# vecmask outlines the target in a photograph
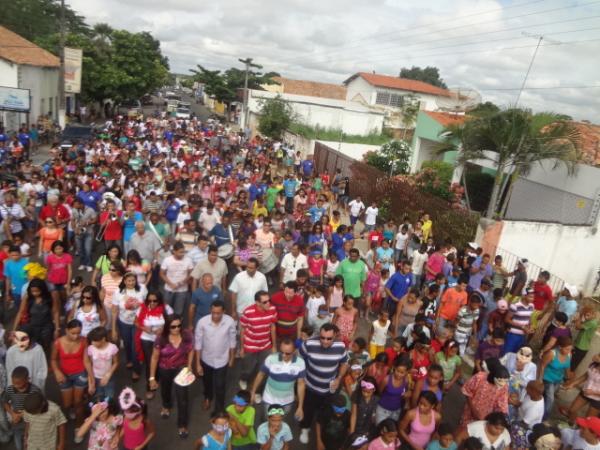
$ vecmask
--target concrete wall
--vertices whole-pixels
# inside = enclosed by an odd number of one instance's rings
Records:
[[[46,68],[20,65],[19,88],[30,89],[31,101],[31,110],[29,116],[30,123],[37,122],[38,117],[49,112],[51,102],[52,106],[53,119],[57,119],[58,115],[58,109],[57,105],[58,95],[58,68]]]
[[[372,105],[375,104],[376,94],[376,90],[374,86],[373,86],[361,77],[357,77],[347,85],[347,93],[346,100],[349,101],[363,103],[363,102],[368,105]]]
[[[527,258],[532,263],[546,270],[568,283],[576,284],[585,295],[591,295],[595,283],[596,273],[600,265],[596,256],[600,253],[600,235],[596,227],[580,226],[569,226],[547,223],[503,220],[501,227],[495,224],[478,233],[477,240],[484,249],[492,253],[496,246],[521,257]]]
[[[0,86],[18,88],[18,66],[2,59],[0,59]],[[20,122],[25,120],[25,114],[9,111],[0,111],[0,121],[5,128],[5,130],[10,132],[18,130]]]

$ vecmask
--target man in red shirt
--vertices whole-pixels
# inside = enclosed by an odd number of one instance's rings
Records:
[[[533,286],[534,292],[534,299],[533,303],[536,311],[540,311],[547,310],[550,305],[551,307],[554,300],[553,292],[551,288],[547,283],[550,277],[549,272],[545,271],[541,271],[536,282],[535,281]]]
[[[278,339],[282,339],[284,337],[288,337],[293,339],[300,336],[302,326],[305,313],[305,307],[303,297],[297,294],[297,285],[295,281],[289,281],[284,285],[284,289],[274,294],[271,299],[271,305],[275,307],[277,314],[276,334]]]
[[[116,205],[114,201],[110,199],[106,201],[106,209],[100,213],[98,222],[100,226],[100,229],[99,233],[103,235],[104,244],[107,249],[113,244],[122,245],[121,241],[123,237],[123,227],[121,221],[122,211],[117,211]]]
[[[239,320],[241,330],[240,335],[241,349],[240,354],[241,358],[240,388],[246,390],[249,382],[253,379],[259,369],[262,365],[269,354],[276,351],[277,347],[276,340],[275,325],[277,321],[277,312],[275,307],[270,304],[270,300],[268,292],[260,290],[255,295],[255,304],[247,307],[243,312]]]
[[[70,220],[70,214],[68,209],[59,201],[59,197],[56,195],[49,195],[47,199],[47,204],[41,208],[38,218],[40,225],[44,227],[46,219],[50,218],[54,219],[58,227],[64,230],[66,230],[67,225]]]

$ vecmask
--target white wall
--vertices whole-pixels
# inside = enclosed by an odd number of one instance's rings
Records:
[[[528,259],[533,263],[543,268],[568,283],[576,284],[582,290],[585,295],[590,295],[595,282],[596,273],[600,265],[598,258],[600,251],[600,235],[596,227],[576,226],[567,226],[537,222],[511,221],[505,220],[498,246],[512,253]]]
[[[50,98],[52,98],[52,105],[53,119],[57,119],[57,115],[58,107],[57,103],[58,95],[58,68],[46,68],[22,65],[20,67],[19,88],[30,89],[31,100],[30,123],[37,122],[38,117],[49,112],[49,106]],[[42,110],[42,104],[41,99],[44,99],[44,110]]]
[[[0,86],[18,88],[18,66],[0,58]],[[8,111],[0,111],[0,121],[3,125],[6,131],[12,132],[18,130],[20,118],[25,118],[24,114]]]
[[[345,134],[366,135],[374,132],[380,133],[383,127],[384,113],[373,111],[357,103],[334,99],[286,94],[279,95],[289,103],[300,122],[313,126],[317,126],[327,129],[342,129]],[[262,100],[274,98],[279,94],[265,91],[249,90],[248,106],[250,114],[259,114],[262,106]]]
[[[374,145],[338,142],[334,141],[326,141],[318,140],[322,143],[333,149],[338,151],[343,154],[353,159],[361,161],[364,154],[370,151],[378,151],[381,147],[381,145]]]
[[[359,102],[357,95],[360,95],[365,102],[369,105],[375,104],[376,94],[376,90],[374,86],[369,83],[362,77],[358,76],[351,82],[347,84],[347,91],[346,100],[349,101]]]

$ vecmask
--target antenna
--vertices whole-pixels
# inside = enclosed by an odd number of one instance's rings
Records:
[[[473,109],[479,105],[482,98],[480,93],[474,89],[461,87],[449,88],[449,96],[445,97],[436,97],[436,104],[439,110],[457,114],[463,114]]]

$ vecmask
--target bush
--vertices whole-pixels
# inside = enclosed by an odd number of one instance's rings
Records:
[[[377,151],[368,151],[363,157],[363,161],[387,174],[396,175],[407,174],[410,168],[409,163],[412,151],[409,144],[405,141],[399,140],[394,140],[385,144]]]
[[[471,209],[477,211],[482,212],[486,210],[490,200],[494,182],[494,176],[487,173],[477,172],[466,172],[465,177],[466,185]]]
[[[354,135],[344,134],[341,129],[323,128],[317,126],[315,127],[300,123],[294,122],[287,128],[291,132],[300,135],[307,139],[313,139],[327,141],[340,141],[347,143],[354,143],[370,145],[380,145],[384,144],[390,140],[390,136],[387,132],[381,133],[373,131],[367,135]]]
[[[418,184],[424,191],[449,201],[452,199],[451,186],[452,175],[454,170],[453,164],[441,161],[425,161],[422,165],[421,169],[416,175],[416,179]]]

